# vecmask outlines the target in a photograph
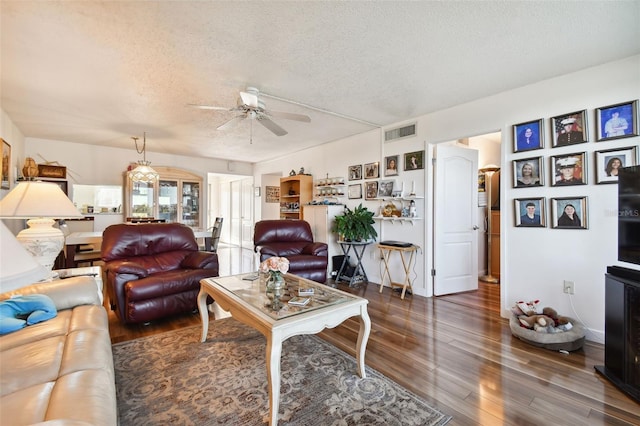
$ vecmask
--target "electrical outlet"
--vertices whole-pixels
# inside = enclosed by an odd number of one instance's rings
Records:
[[[574,282],[565,280],[563,283],[563,289],[564,293],[572,295],[574,294]]]

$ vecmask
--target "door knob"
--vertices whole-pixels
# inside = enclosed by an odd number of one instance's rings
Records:
[[[473,230],[477,230],[480,228],[476,225],[474,225],[473,228]]]

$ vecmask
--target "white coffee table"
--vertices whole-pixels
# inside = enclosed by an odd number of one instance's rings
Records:
[[[206,304],[207,296],[211,296],[219,307],[228,312],[236,319],[261,332],[266,338],[266,365],[269,388],[270,410],[269,425],[277,425],[280,393],[280,363],[282,342],[292,336],[306,334],[316,334],[326,328],[333,328],[354,315],[360,317],[360,325],[356,347],[356,359],[359,376],[365,379],[365,350],[371,327],[367,309],[368,300],[291,274],[285,274],[288,291],[296,296],[298,287],[314,289],[314,295],[310,303],[303,307],[294,307],[286,303],[287,296],[283,297],[283,308],[277,312],[270,308],[270,302],[265,293],[265,287],[261,280],[248,281],[242,279],[246,274],[232,276],[210,278],[201,280],[201,289],[198,296],[198,305],[202,322],[202,342],[206,341],[209,323],[209,316]]]

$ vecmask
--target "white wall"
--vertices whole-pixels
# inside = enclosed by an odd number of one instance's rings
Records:
[[[137,154],[132,142],[132,149],[125,149],[34,138],[26,138],[25,147],[25,155],[32,157],[39,163],[44,162],[43,158],[49,161],[57,161],[68,168],[69,196],[73,198],[72,187],[73,183],[99,185],[123,185],[124,181],[123,175],[130,163],[142,159],[141,154]],[[196,157],[191,157],[151,152],[146,151],[146,159],[151,162],[151,166],[168,166],[180,168],[201,175],[204,181],[204,187],[209,188],[208,173],[222,173],[226,175],[237,175],[252,176],[254,167],[251,163],[233,162],[233,171],[229,171],[229,163],[225,160]],[[203,191],[203,207],[208,205],[208,191]]]
[[[429,144],[451,141],[498,131],[502,132],[501,157],[502,172],[501,177],[501,305],[504,317],[516,301],[540,299],[543,306],[553,306],[561,314],[581,319],[589,330],[588,339],[603,342],[604,316],[604,274],[608,265],[617,264],[635,269],[640,267],[617,262],[617,217],[615,213],[617,185],[595,185],[594,151],[638,145],[640,138],[636,137],[595,143],[595,108],[640,98],[640,55],[537,83],[417,118],[418,132],[416,137],[387,144],[382,143],[378,129],[269,162],[256,164],[255,175],[257,182],[264,173],[287,172],[302,166],[315,176],[345,176],[349,165],[380,161],[387,155],[423,149]],[[589,230],[561,230],[548,228],[515,228],[514,223],[513,199],[535,197],[555,198],[565,196],[588,196]],[[548,179],[545,187],[512,189],[511,160],[532,156],[543,156],[548,177],[550,156],[574,152],[587,152],[588,185],[568,187],[551,187]],[[417,268],[417,294],[430,295],[430,280],[425,279],[431,258],[430,231],[424,228],[431,222],[427,220],[415,226],[377,226],[383,239],[415,241],[424,249]],[[587,109],[589,142],[568,147],[551,148],[549,122],[552,117],[583,109]],[[534,152],[513,154],[512,125],[540,118],[545,120],[545,148]],[[428,162],[426,172],[401,172],[400,179],[409,184],[417,178],[417,192],[428,196],[421,209],[428,215],[431,210],[429,202],[431,168]],[[379,263],[371,250],[364,262],[370,280],[379,282]],[[575,295],[569,297],[562,292],[562,280],[575,281]],[[374,210],[377,202],[362,202]],[[360,200],[348,200],[348,206],[356,205]]]

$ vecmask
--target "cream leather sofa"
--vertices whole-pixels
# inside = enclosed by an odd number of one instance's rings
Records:
[[[106,309],[100,304],[95,282],[92,277],[76,277],[63,280],[31,285],[17,290],[0,294],[1,301],[15,294],[45,294],[52,298],[58,311],[55,318],[0,337],[0,425],[116,425],[118,421],[113,361]]]

